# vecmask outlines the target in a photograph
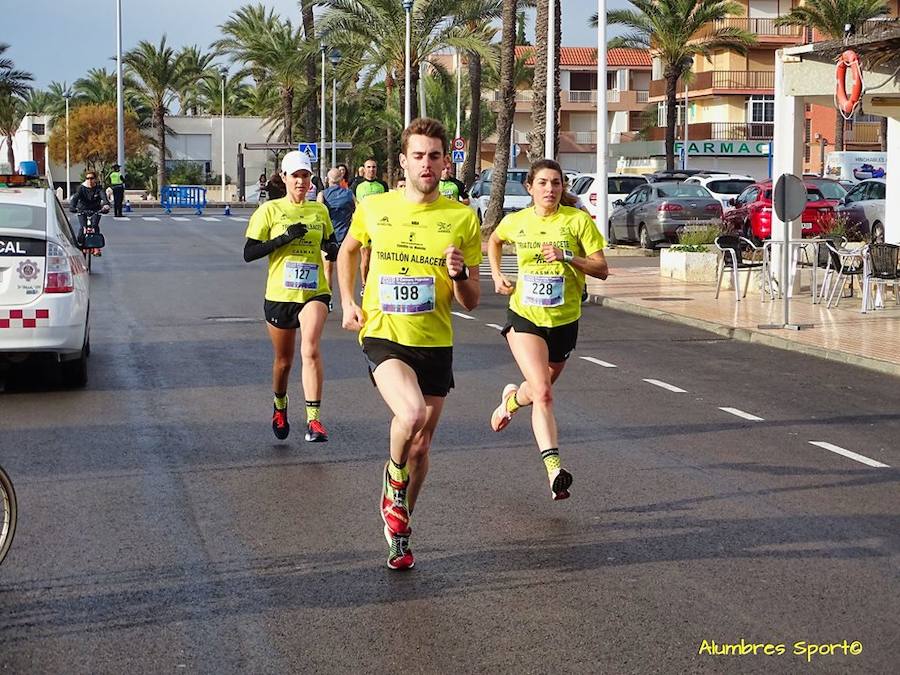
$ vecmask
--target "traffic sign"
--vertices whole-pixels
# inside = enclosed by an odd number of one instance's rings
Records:
[[[804,182],[794,174],[784,174],[776,180],[773,195],[773,206],[776,214],[780,220],[787,223],[799,217],[805,209],[807,201],[807,191]]]
[[[456,150],[461,151],[465,149],[465,139],[461,137],[456,137],[453,141],[453,149]]]
[[[461,150],[454,150],[452,153],[452,163],[463,163],[465,160],[465,151]]]
[[[306,154],[310,159],[311,162],[315,162],[318,161],[318,143],[298,143],[298,150],[302,153]]]

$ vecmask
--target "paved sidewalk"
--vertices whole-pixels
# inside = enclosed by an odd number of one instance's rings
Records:
[[[761,302],[758,295],[750,295],[735,303],[733,291],[723,289],[716,300],[714,286],[677,281],[660,276],[658,267],[617,268],[612,261],[610,276],[606,281],[588,278],[589,301],[609,307],[651,317],[675,321],[737,339],[795,351],[900,376],[900,305],[895,304],[892,291],[886,292],[885,308],[861,314],[859,295],[842,299],[838,307],[827,310],[824,304],[812,305],[808,292],[791,300],[791,323],[812,323],[813,327],[800,330],[760,330],[758,324],[783,323],[783,303],[779,300]]]

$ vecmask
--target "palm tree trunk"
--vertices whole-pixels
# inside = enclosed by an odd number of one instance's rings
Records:
[[[416,63],[411,63],[410,82],[410,87],[411,91],[410,95],[411,105],[411,119],[415,119],[421,115],[418,106],[418,88],[420,80],[420,64]]]
[[[11,136],[6,136],[7,154],[7,161],[10,167],[10,171],[15,172],[15,157],[14,153],[13,142],[14,138]]]
[[[157,175],[157,196],[161,199],[161,189],[166,183],[166,169],[165,165],[166,151],[165,128],[165,110],[161,106],[154,109],[153,113],[157,136],[157,145],[159,152],[159,161]]]
[[[293,89],[289,87],[284,87],[281,94],[282,104],[283,123],[282,142],[287,143],[292,143],[293,130],[292,127],[293,105]]]
[[[318,117],[316,106],[308,102],[305,108],[305,114],[301,136],[305,139],[313,140],[320,137],[315,132],[318,127]],[[304,35],[307,40],[315,39],[315,28],[313,8],[313,3],[309,0],[301,0],[301,12]],[[315,58],[309,58],[305,66],[305,75],[307,83],[307,91],[315,92],[317,88],[317,66]]]
[[[385,81],[385,107],[387,114],[385,119],[389,121],[386,124],[386,168],[389,186],[393,186],[395,178],[393,126],[390,120],[390,113],[392,97],[392,93],[394,88],[394,79],[389,68]]]
[[[675,133],[677,108],[676,91],[678,76],[676,71],[670,66],[667,70],[665,75],[666,83],[666,99],[667,103],[666,116],[665,149],[667,170],[673,171],[675,167]]]
[[[562,1],[558,0],[555,4],[555,18],[554,73],[555,89],[553,98],[554,104],[554,110],[552,111],[554,123],[554,146],[557,160],[560,155],[559,139],[560,135],[561,87],[561,69],[560,65],[561,55],[561,46],[562,22],[561,11]]]
[[[475,178],[477,153],[480,146],[481,136],[481,90],[482,68],[480,56],[472,52],[467,52],[470,89],[470,104],[471,110],[469,119],[468,150],[463,167],[462,180],[466,186],[473,185]]]
[[[881,152],[887,152],[887,145],[888,123],[888,119],[886,116],[881,118],[880,122],[881,148]]]
[[[516,18],[517,0],[503,0],[502,15],[501,56],[500,83],[501,101],[498,117],[497,131],[498,137],[494,157],[494,171],[492,181],[491,199],[484,217],[483,228],[488,232],[492,232],[497,226],[501,218],[506,182],[506,175],[509,163],[510,137],[515,111],[515,86],[514,81]]]
[[[843,151],[845,146],[844,140],[845,120],[839,111],[836,111],[835,134],[834,133],[835,143],[835,151]]]
[[[534,74],[532,88],[535,94],[532,104],[532,129],[527,135],[529,145],[528,158],[531,163],[543,157],[545,144],[546,109],[545,104],[545,98],[541,93],[546,91],[546,74],[549,4],[548,0],[539,0],[537,4],[537,12],[535,22]]]

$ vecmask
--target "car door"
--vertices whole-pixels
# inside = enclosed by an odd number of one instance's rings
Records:
[[[632,240],[637,240],[638,235],[639,225],[646,211],[646,206],[650,190],[649,186],[639,188],[636,192],[634,203],[629,207],[626,222],[626,238]]]
[[[863,231],[868,232],[871,224],[865,211],[864,202],[869,185],[867,182],[861,182],[852,188],[843,199],[843,203],[839,208],[839,213],[847,217],[847,226],[853,226],[860,227]]]
[[[728,227],[729,230],[748,236],[750,228],[748,224],[751,219],[750,209],[752,204],[757,200],[760,192],[759,188],[755,186],[750,186],[738,196],[734,209],[725,214]]]
[[[864,200],[859,203],[863,211],[871,232],[871,227],[879,222],[883,227],[885,220],[885,210],[886,184],[878,181],[873,181],[868,184]]]
[[[630,210],[636,202],[638,190],[635,190],[626,197],[622,205],[615,207],[610,217],[610,221],[614,236],[619,239],[626,239],[628,214]]]

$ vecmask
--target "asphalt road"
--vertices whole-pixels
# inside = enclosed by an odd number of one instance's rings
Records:
[[[0,570],[0,670],[12,673],[233,672],[588,673],[767,672],[895,673],[898,652],[900,517],[900,388],[895,378],[727,339],[681,326],[586,305],[577,351],[555,390],[562,457],[575,476],[571,500],[552,503],[525,411],[501,434],[491,433],[487,421],[505,383],[518,380],[512,358],[493,324],[503,324],[505,307],[485,282],[483,305],[456,318],[455,381],[433,449],[432,468],[414,519],[415,570],[389,572],[377,506],[389,417],[370,381],[355,339],[332,316],[325,333],[326,385],[322,417],[332,436],[329,444],[304,444],[300,430],[299,370],[292,375],[295,430],[286,442],[271,435],[270,347],[261,318],[265,266],[241,262],[245,214],[233,217],[106,221],[107,250],[94,267],[90,383],[85,391],[58,391],[39,369],[13,372],[0,395],[0,460],[16,482],[21,518],[12,551]],[[743,640],[745,655],[712,655],[707,649]],[[798,642],[833,646],[810,656]],[[858,452],[856,460],[825,446]]]

